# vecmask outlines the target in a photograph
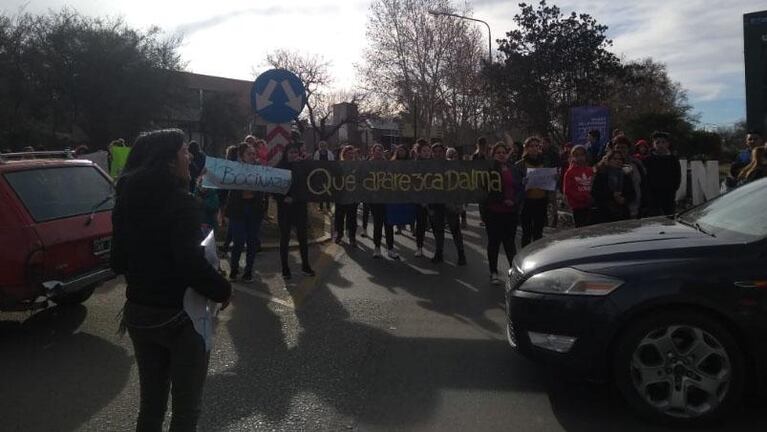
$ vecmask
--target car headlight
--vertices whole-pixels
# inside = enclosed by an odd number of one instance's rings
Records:
[[[519,288],[519,290],[538,293],[549,294],[603,296],[610,293],[623,284],[622,280],[602,275],[584,272],[571,268],[562,268],[537,274],[526,280]]]

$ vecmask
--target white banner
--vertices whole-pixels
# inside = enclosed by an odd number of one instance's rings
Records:
[[[558,173],[556,168],[528,168],[526,172],[525,181],[525,186],[526,190],[533,189],[540,189],[548,191],[555,191],[557,186]]]
[[[259,165],[254,165],[217,158],[207,157],[205,166],[206,170],[201,187],[215,189],[260,191],[262,192],[284,194],[288,193],[291,183],[291,171]]]

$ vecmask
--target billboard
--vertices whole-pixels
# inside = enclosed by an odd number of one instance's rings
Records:
[[[767,133],[767,11],[744,14],[744,45],[746,88],[746,101],[747,123],[749,130],[759,130],[763,134]]]

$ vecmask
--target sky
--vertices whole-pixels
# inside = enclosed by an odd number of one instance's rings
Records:
[[[181,54],[190,72],[250,80],[260,71],[266,70],[265,55],[276,49],[285,49],[320,55],[331,61],[335,87],[341,89],[353,88],[356,80],[355,64],[360,62],[365,45],[365,27],[370,0],[221,0],[211,1],[167,0],[0,0],[0,13],[13,14],[21,10],[36,13],[68,6],[88,15],[123,17],[128,24],[141,28],[157,25],[169,34],[184,34]],[[745,118],[742,18],[744,13],[767,9],[765,0],[548,0],[566,12],[589,13],[609,28],[608,35],[614,42],[612,51],[626,60],[650,57],[667,65],[671,77],[685,88],[703,127],[726,125]],[[516,0],[468,0],[473,16],[488,21],[492,31],[493,44],[513,27],[513,16],[520,11]],[[479,27],[486,37],[486,27]]]

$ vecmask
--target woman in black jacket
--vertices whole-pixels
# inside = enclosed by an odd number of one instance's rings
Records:
[[[201,410],[202,390],[207,372],[209,356],[203,337],[198,334],[183,307],[183,298],[188,287],[216,302],[227,304],[231,294],[231,285],[206,260],[201,245],[202,235],[199,205],[189,192],[189,155],[182,131],[174,129],[145,133],[137,139],[117,185],[116,202],[113,214],[113,245],[111,259],[112,269],[118,274],[124,274],[127,284],[123,321],[133,343],[139,374],[141,399],[137,431],[161,431],[170,388],[173,398],[172,430],[194,430]]]
[[[308,211],[306,202],[293,200],[292,193],[293,185],[286,195],[274,195],[278,205],[278,221],[280,232],[280,252],[283,278],[289,280],[292,276],[288,263],[289,243],[292,229],[295,228],[301,256],[303,275],[314,277],[315,273],[309,265],[308,252]],[[300,147],[296,145],[290,145],[285,148],[281,161],[277,164],[277,168],[292,170],[294,164],[300,160]]]
[[[636,196],[629,166],[624,166],[626,161],[622,153],[611,149],[597,166],[592,186],[592,196],[597,209],[597,219],[599,223],[611,222],[629,219],[630,213],[629,204]]]

